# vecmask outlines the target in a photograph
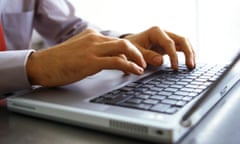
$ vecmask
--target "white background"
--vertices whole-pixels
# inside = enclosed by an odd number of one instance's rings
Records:
[[[229,55],[236,53],[237,49],[240,49],[240,0],[70,0],[76,8],[76,12],[78,16],[95,24],[103,28],[121,32],[132,33],[139,32],[155,25],[189,38],[197,53],[197,57],[203,59],[207,59],[211,61],[223,61],[227,60]]]

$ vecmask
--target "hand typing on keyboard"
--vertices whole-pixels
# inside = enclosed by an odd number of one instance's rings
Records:
[[[129,40],[140,50],[143,55],[144,58],[147,63],[152,65],[157,66],[161,65],[163,63],[163,59],[162,56],[166,54],[170,57],[170,61],[173,69],[176,70],[178,69],[178,62],[177,51],[182,52],[184,53],[186,60],[186,64],[189,69],[191,69],[195,68],[195,55],[194,50],[191,45],[189,41],[185,38],[168,31],[163,30],[158,27],[153,27],[149,29],[138,34],[129,35],[125,37],[125,38]]]
[[[75,12],[74,8],[65,1],[61,3],[67,9],[58,9],[58,5],[57,1],[46,0],[40,1],[38,5],[32,7],[34,2],[29,3],[22,1],[15,5],[10,3],[5,0],[7,2],[1,3],[1,13],[6,8],[10,13],[16,11],[16,9],[31,9],[33,13],[38,13],[39,9],[47,11],[40,14],[26,15],[27,21],[16,15],[5,18],[14,21],[23,21],[22,25],[16,28],[6,20],[1,26],[2,28],[0,42],[4,42],[4,35],[7,36],[7,46],[0,49],[1,50],[11,50],[11,52],[0,52],[1,63],[0,70],[1,77],[0,86],[0,93],[5,93],[29,88],[33,85],[39,85],[47,87],[53,87],[65,85],[76,82],[103,70],[110,69],[119,70],[128,73],[139,75],[143,74],[147,64],[155,66],[160,66],[163,62],[163,55],[168,55],[173,69],[178,70],[178,61],[177,52],[183,52],[186,58],[186,66],[191,69],[195,67],[195,60],[194,51],[191,45],[187,39],[183,37],[155,26],[136,34],[125,34],[121,35],[111,31],[104,31],[90,25],[83,19],[76,17],[74,13],[66,17],[65,10]],[[29,42],[31,44],[31,33],[35,28],[39,32],[50,47],[35,51],[18,51],[28,49]],[[7,31],[7,35],[4,33],[11,28],[11,31]],[[12,81],[8,79],[14,79],[17,81]],[[51,1],[51,5],[47,4]],[[38,21],[30,21],[34,19]],[[19,40],[18,36],[22,36]],[[19,70],[21,72],[15,72]],[[55,11],[57,9],[60,11]]]
[[[202,93],[224,72],[225,68],[214,65],[199,65],[193,70],[188,70],[185,66],[181,65],[179,67],[179,71],[173,71],[172,69],[163,66],[159,71],[147,77],[134,82],[127,85],[119,89],[117,89],[104,95],[98,97],[91,100],[91,102],[105,104],[142,110],[160,113],[170,114],[174,114],[186,105],[191,101]]]
[[[104,69],[115,69],[120,70],[126,73],[131,73],[139,75],[143,74],[147,64],[159,66],[163,63],[163,55],[167,54],[170,58],[171,65],[174,70],[178,70],[178,61],[177,52],[183,52],[186,58],[186,66],[191,69],[195,67],[195,60],[194,51],[187,39],[170,32],[161,29],[157,27],[153,27],[138,34],[132,34],[121,36],[122,39],[103,35],[97,31],[88,29],[65,41],[59,45],[56,45],[51,48],[35,52],[30,55],[26,66],[27,74],[31,84],[36,85],[48,86],[48,87],[65,85],[82,79],[88,76],[95,74]]]

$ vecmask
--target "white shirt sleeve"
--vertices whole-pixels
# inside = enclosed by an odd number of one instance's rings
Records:
[[[26,74],[26,63],[29,56],[35,50],[21,50],[17,51],[12,51],[0,52],[0,94],[24,89],[28,89],[31,88],[28,78]]]
[[[103,31],[81,19],[81,18],[75,16],[74,7],[66,0],[39,0],[41,1],[34,0],[30,1],[20,0],[18,4],[12,2],[8,0],[1,0],[6,4],[3,8],[2,10],[0,6],[0,21],[2,17],[5,25],[5,33],[8,49],[9,51],[4,52],[0,52],[0,94],[3,93],[26,89],[31,88],[27,75],[25,67],[29,56],[33,50],[22,50],[27,49],[30,41],[32,28],[35,28],[40,34],[43,38],[45,42],[50,45],[54,45],[62,42],[83,31],[87,28],[92,28],[99,31],[105,35],[117,37],[121,35],[117,32],[109,31]],[[7,6],[9,8],[4,8]],[[24,7],[24,9],[20,8]],[[8,10],[10,11],[3,11]]]
[[[42,0],[38,2],[38,6],[36,10],[35,11],[34,23],[34,27],[40,34],[45,40],[45,42],[49,45],[54,45],[62,42],[83,31],[87,28],[91,28],[96,30],[102,33],[102,34],[114,37],[118,37],[122,34],[117,32],[107,30],[105,31],[98,27],[80,18],[75,15],[75,10],[71,3],[65,0]]]

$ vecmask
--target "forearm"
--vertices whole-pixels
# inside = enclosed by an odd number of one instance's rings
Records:
[[[90,28],[103,34],[104,35],[114,37],[118,37],[122,34],[117,32],[102,29],[93,24],[86,21],[75,15],[75,10],[71,3],[60,1],[55,1],[45,0],[43,1],[39,1],[38,6],[35,13],[34,22],[34,27],[41,35],[45,41],[50,46],[52,46],[61,43],[78,34]],[[48,5],[48,7],[45,6]]]

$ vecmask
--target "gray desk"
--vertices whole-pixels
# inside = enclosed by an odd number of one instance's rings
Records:
[[[0,144],[114,144],[146,144],[146,142],[140,141],[106,133],[68,125],[47,120],[35,118],[18,114],[11,112],[7,111],[6,109],[0,108]],[[221,102],[217,104],[215,108],[203,119],[199,125],[198,125],[181,141],[178,143],[185,144],[231,144],[240,143],[240,82]]]

